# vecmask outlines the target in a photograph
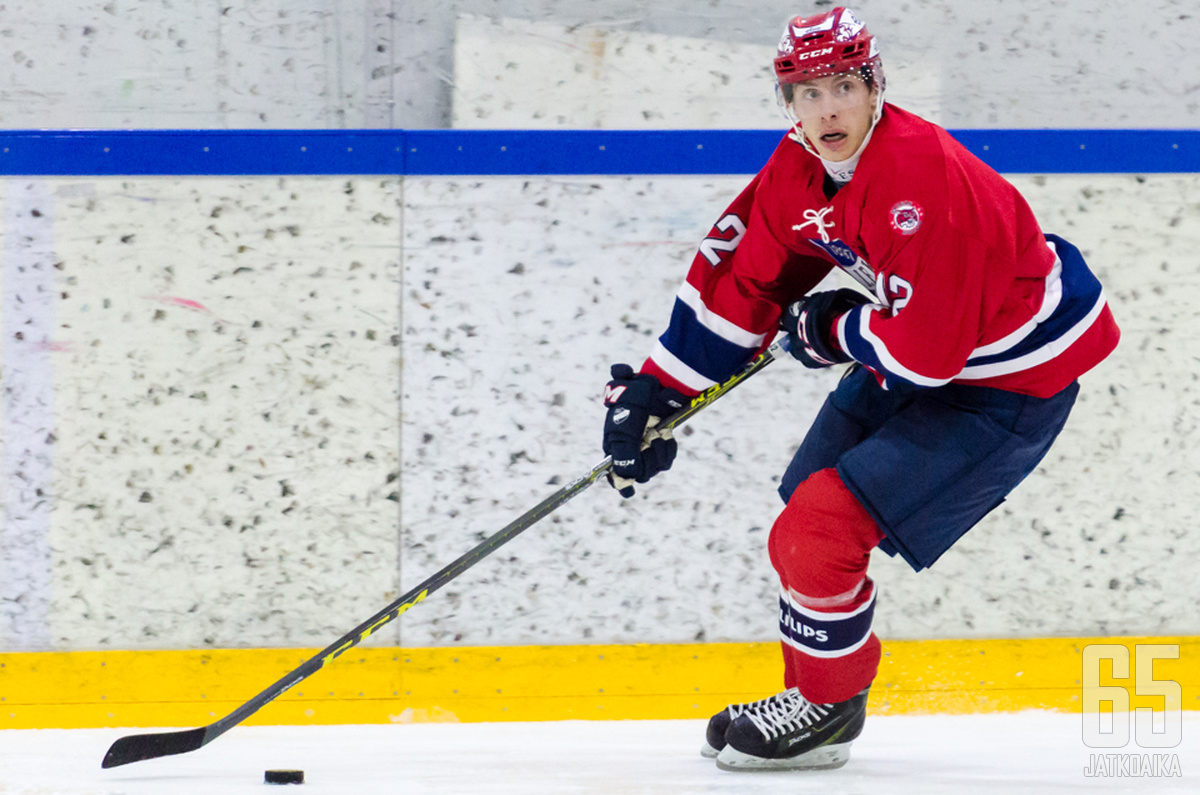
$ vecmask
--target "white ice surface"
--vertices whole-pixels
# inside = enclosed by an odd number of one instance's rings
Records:
[[[623,721],[310,727],[238,727],[197,752],[104,771],[98,765],[109,744],[128,730],[57,730],[0,732],[0,794],[52,795],[60,793],[231,795],[276,791],[262,782],[267,768],[303,768],[307,783],[283,790],[303,795],[394,793],[519,793],[523,795],[583,793],[796,793],[883,795],[1101,793],[1194,793],[1200,785],[1200,716],[1186,712],[1181,745],[1160,751],[1178,754],[1182,778],[1090,778],[1083,775],[1092,751],[1082,744],[1080,715],[1028,712],[1002,715],[870,717],[847,766],[834,772],[725,773],[698,755],[705,721]],[[1123,752],[1152,753],[1131,744]]]

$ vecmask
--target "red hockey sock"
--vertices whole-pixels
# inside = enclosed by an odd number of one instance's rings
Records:
[[[821,704],[847,700],[874,681],[881,653],[881,644],[870,630],[875,594],[874,584],[866,575],[871,551],[884,535],[832,468],[814,473],[798,487],[772,528],[769,544],[770,558],[781,579],[780,624],[785,665],[785,685],[798,687],[807,699]]]

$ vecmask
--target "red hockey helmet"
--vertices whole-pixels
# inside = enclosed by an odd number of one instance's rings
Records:
[[[789,21],[779,44],[774,66],[778,84],[792,84],[829,75],[870,67],[871,73],[881,75],[877,42],[862,23],[846,7],[836,7],[827,13],[809,17],[795,17]]]

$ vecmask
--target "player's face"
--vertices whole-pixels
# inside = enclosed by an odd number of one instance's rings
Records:
[[[858,73],[842,73],[795,84],[791,107],[806,136],[821,156],[827,160],[839,162],[847,159],[857,152],[871,127],[877,96],[875,89],[870,89]]]

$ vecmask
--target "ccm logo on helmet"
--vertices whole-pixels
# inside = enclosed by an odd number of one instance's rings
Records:
[[[795,60],[800,61],[812,58],[824,56],[833,53],[834,48],[829,47],[818,50],[815,50],[797,55]]]

